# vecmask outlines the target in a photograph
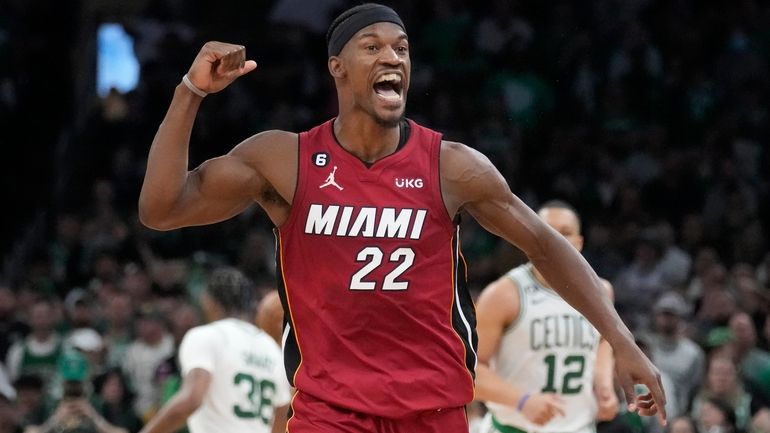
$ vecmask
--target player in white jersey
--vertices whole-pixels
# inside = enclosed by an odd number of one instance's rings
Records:
[[[291,396],[289,384],[284,371],[281,349],[271,337],[248,321],[249,314],[244,311],[250,309],[254,296],[254,288],[241,272],[231,268],[214,270],[201,299],[204,312],[210,323],[189,330],[183,339],[179,351],[179,360],[183,376],[183,383],[180,390],[143,429],[141,433],[169,433],[177,431],[187,422],[190,433],[276,433],[285,431],[288,406]]]
[[[618,400],[614,390],[612,349],[587,320],[549,287],[542,275],[528,262],[512,270],[483,290],[476,307],[478,321],[477,328],[479,337],[476,399],[485,402],[489,410],[482,424],[482,433],[580,433],[595,432],[595,421],[612,419],[618,411]],[[540,216],[580,251],[583,243],[578,215],[567,203],[552,200],[539,210]],[[602,280],[610,297],[613,290],[609,283]]]

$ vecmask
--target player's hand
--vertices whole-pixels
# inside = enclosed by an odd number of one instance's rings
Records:
[[[596,386],[595,393],[598,407],[598,411],[596,417],[597,421],[608,421],[615,418],[619,409],[619,401],[614,389],[610,386]]]
[[[523,405],[521,412],[528,420],[537,425],[543,425],[549,422],[555,415],[564,416],[564,401],[559,395],[551,393],[538,393],[532,395]]]
[[[615,361],[618,380],[623,390],[630,411],[635,411],[644,416],[652,416],[657,414],[661,425],[666,426],[666,412],[665,408],[666,398],[663,388],[659,371],[636,344],[629,344],[622,347],[614,347]],[[634,384],[644,384],[649,392],[642,395],[635,395]]]
[[[201,49],[192,64],[187,74],[189,80],[197,88],[207,93],[219,92],[239,77],[254,70],[257,65],[253,60],[245,60],[245,46],[215,41],[206,43]]]

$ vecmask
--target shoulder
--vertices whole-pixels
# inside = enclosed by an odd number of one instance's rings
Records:
[[[254,159],[267,154],[276,153],[280,154],[297,150],[299,138],[299,134],[297,133],[279,130],[267,130],[254,135],[248,138],[231,150],[230,155],[249,161],[253,161]]]
[[[196,344],[216,342],[221,339],[217,337],[217,333],[221,333],[220,326],[216,321],[208,324],[197,326],[190,329],[186,332],[182,340],[182,344]]]
[[[449,141],[442,141],[440,155],[440,173],[442,193],[446,202],[448,210],[455,212],[471,202],[481,202],[492,199],[510,196],[510,190],[505,180],[490,160],[482,153],[462,143]]]
[[[607,280],[603,278],[600,278],[602,286],[606,294],[608,295],[610,299],[614,301],[614,289],[611,283]]]
[[[477,315],[480,318],[486,315],[496,318],[496,320],[507,324],[511,322],[518,316],[521,300],[520,291],[517,283],[507,273],[483,288],[476,305]]]
[[[440,155],[442,166],[442,175],[445,173],[444,168],[449,169],[445,172],[448,174],[456,174],[457,171],[479,167],[492,166],[491,161],[482,153],[462,143],[452,141],[442,140],[441,145]]]
[[[278,358],[282,358],[282,353],[281,348],[275,340],[268,334],[260,329],[257,328],[258,332],[255,339],[259,346],[261,348],[265,350],[270,354]]]

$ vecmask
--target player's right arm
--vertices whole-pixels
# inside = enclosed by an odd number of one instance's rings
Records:
[[[194,121],[203,98],[195,94],[182,82],[176,88],[168,111],[156,134],[149,153],[146,172],[139,200],[139,217],[143,224],[154,229],[167,230],[187,226],[207,224],[224,220],[238,214],[255,201],[259,201],[259,197],[269,185],[262,172],[261,164],[265,164],[270,158],[270,147],[292,140],[296,141],[295,135],[281,131],[271,131],[258,134],[246,140],[226,155],[206,161],[193,171],[188,170],[188,155],[189,143]],[[243,46],[217,42],[209,42],[203,46],[187,74],[191,83],[199,89],[207,93],[214,93],[223,89],[237,78],[257,68],[255,61],[245,61],[245,50]]]
[[[538,390],[526,390],[504,380],[490,366],[491,361],[499,349],[501,338],[506,329],[518,319],[520,312],[520,298],[518,289],[513,281],[506,277],[501,277],[483,290],[476,305],[478,344],[478,363],[476,371],[475,399],[487,402],[494,402],[514,408],[521,406],[521,412],[529,420],[537,425],[543,425],[557,415],[564,415],[563,402],[558,395],[551,393],[542,393]],[[526,396],[526,400],[521,400]]]

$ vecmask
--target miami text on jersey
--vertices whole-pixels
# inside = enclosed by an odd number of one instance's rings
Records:
[[[330,205],[325,208],[320,204],[310,204],[304,230],[306,234],[349,237],[384,238],[408,239],[416,240],[420,238],[427,213],[426,209],[412,209],[406,208],[398,210],[394,208],[363,207],[350,206]]]

